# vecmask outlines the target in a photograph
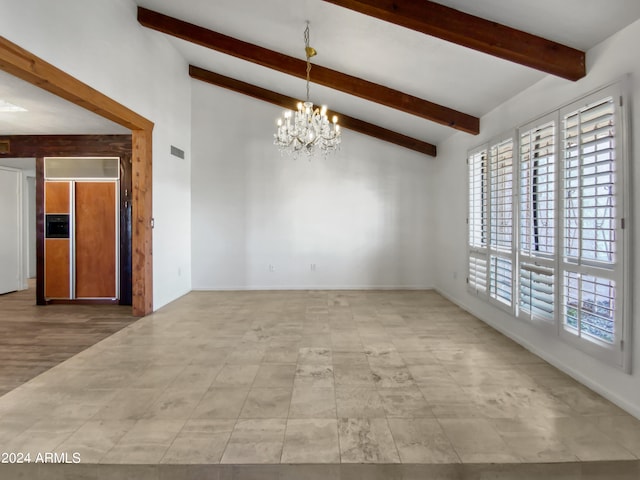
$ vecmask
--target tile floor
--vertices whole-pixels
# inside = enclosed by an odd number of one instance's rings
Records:
[[[80,454],[81,465],[0,465],[0,478],[65,478],[72,467],[74,478],[266,478],[353,479],[366,478],[439,479],[486,478],[639,479],[640,475],[640,422],[432,291],[193,292],[148,317],[143,318],[0,398],[0,451],[9,452]]]

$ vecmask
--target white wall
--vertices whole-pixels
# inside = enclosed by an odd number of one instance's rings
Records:
[[[440,147],[435,174],[438,181],[435,186],[437,234],[435,239],[436,253],[437,289],[462,306],[515,339],[519,339],[524,345],[640,418],[640,326],[636,323],[632,339],[634,352],[631,376],[606,365],[558,340],[551,340],[536,328],[512,317],[467,293],[465,281],[467,266],[466,262],[467,168],[465,163],[467,151],[493,137],[557,108],[589,92],[631,73],[631,114],[632,124],[631,135],[632,191],[640,189],[640,169],[635,168],[635,159],[640,158],[640,136],[637,119],[640,115],[640,59],[635,48],[629,46],[640,44],[640,20],[589,51],[587,55],[588,76],[575,83],[549,76],[504,104],[481,119],[481,134],[476,137],[458,133]],[[640,312],[640,256],[635,255],[633,288],[634,312]],[[640,239],[640,209],[632,208],[632,238]]]
[[[195,289],[366,288],[430,288],[433,283],[433,272],[429,261],[433,230],[430,206],[433,158],[345,130],[341,150],[329,158],[295,159],[281,155],[272,143],[276,120],[282,108],[194,80],[192,84],[192,227],[193,285]]]
[[[3,36],[154,122],[153,147],[153,213],[155,220],[153,239],[154,291],[154,308],[158,308],[190,290],[191,282],[189,181],[190,177],[190,87],[187,64],[164,36],[140,26],[136,19],[136,6],[132,0],[58,0],[54,2],[39,0],[0,0],[0,30]],[[186,161],[170,156],[171,144],[187,151]]]

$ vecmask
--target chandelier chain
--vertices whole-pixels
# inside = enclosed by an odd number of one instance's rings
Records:
[[[306,54],[306,101],[308,102],[310,98],[310,73],[311,69],[310,54],[310,39],[309,22],[307,21],[306,28],[304,32],[305,50]]]

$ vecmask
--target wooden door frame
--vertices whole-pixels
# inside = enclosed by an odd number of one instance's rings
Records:
[[[133,315],[142,316],[153,312],[152,220],[152,135],[154,123],[147,119],[17,45],[0,36],[0,69],[123,126],[131,130],[132,138],[132,297]]]

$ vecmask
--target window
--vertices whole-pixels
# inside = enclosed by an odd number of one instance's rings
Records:
[[[556,119],[545,118],[520,129],[519,165],[520,169],[519,198],[519,283],[520,287],[518,316],[536,321],[554,322],[556,219],[555,209],[556,189]]]
[[[624,182],[622,182],[624,166],[622,154],[620,96],[613,88],[606,95],[597,94],[561,110],[563,149],[562,185],[562,252],[560,264],[562,270],[561,333],[570,341],[585,345],[591,350],[602,352],[600,356],[618,357],[622,346],[624,325],[623,310],[624,269],[623,198]]]
[[[470,248],[469,267],[469,285],[477,292],[484,293],[487,289],[488,226],[487,208],[488,204],[487,165],[487,150],[480,150],[470,155],[469,160],[469,236],[468,240]]]
[[[469,287],[477,295],[508,309],[515,317],[545,326],[549,332],[606,361],[628,368],[629,357],[624,355],[623,341],[628,335],[628,325],[625,321],[625,292],[631,277],[625,267],[624,204],[626,185],[623,139],[624,128],[620,85],[613,85],[520,128],[514,136],[490,142],[469,153]]]
[[[470,191],[469,202],[469,244],[470,248],[469,267],[469,285],[479,294],[487,293],[490,297],[503,306],[511,306],[513,294],[512,270],[513,256],[513,138],[508,138],[494,143],[486,148],[482,148],[473,152],[468,158]]]
[[[512,301],[512,269],[513,229],[513,139],[509,138],[490,146],[490,208],[490,296],[505,305],[510,306]]]

